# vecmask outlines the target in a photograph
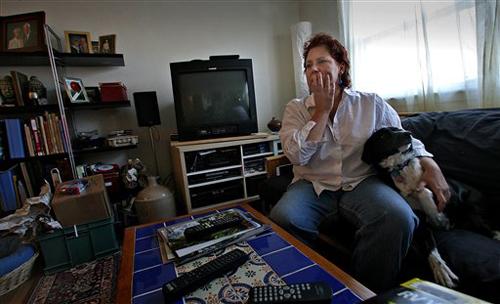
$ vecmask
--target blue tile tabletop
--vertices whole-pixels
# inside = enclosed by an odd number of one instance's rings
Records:
[[[138,296],[146,292],[154,290],[162,287],[164,283],[173,279],[176,278],[176,275],[173,263],[169,263],[167,264],[161,265],[146,270],[135,272],[133,276],[133,296]]]
[[[146,268],[162,264],[160,249],[154,249],[152,250],[146,251],[135,255],[134,262],[134,271],[137,271]]]
[[[154,248],[158,248],[159,246],[156,235],[153,236],[144,238],[136,240],[135,247],[135,253],[137,253]]]
[[[298,272],[292,274],[283,278],[287,284],[300,283],[313,282],[317,282],[322,281],[328,283],[332,289],[333,293],[338,292],[346,287],[334,277],[317,265],[304,269]]]
[[[263,255],[271,252],[291,245],[284,240],[275,233],[271,233],[248,241],[248,243],[259,255]]]
[[[291,247],[275,252],[269,254],[262,257],[268,264],[279,276],[283,276],[292,272],[296,271],[314,263],[292,246]]]
[[[163,223],[159,224],[151,225],[150,226],[139,228],[136,229],[136,239],[147,237],[151,236],[156,235],[156,230],[159,228],[164,227]]]

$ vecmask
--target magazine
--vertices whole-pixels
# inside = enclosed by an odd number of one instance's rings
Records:
[[[370,303],[374,304],[383,303],[399,303],[403,304],[410,303],[422,303],[445,304],[482,304],[487,302],[459,292],[431,282],[415,278],[400,285],[400,287],[395,288],[364,301],[363,303]]]
[[[212,214],[185,222],[158,229],[158,234],[166,246],[166,252],[169,259],[173,256],[180,259],[200,252],[205,248],[224,244],[239,237],[244,234],[261,227],[263,225],[242,211],[237,209],[229,209],[222,212]],[[212,221],[216,219],[225,217],[227,216],[236,217],[241,217],[242,221],[239,225],[212,233],[204,239],[200,240],[196,240],[188,241],[184,236],[184,231],[190,227],[201,224],[206,221]],[[169,250],[172,253],[169,255]]]

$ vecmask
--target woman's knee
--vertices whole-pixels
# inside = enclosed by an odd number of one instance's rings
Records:
[[[411,238],[412,235],[418,225],[418,219],[411,209],[407,206],[397,206],[400,208],[390,208],[386,210],[387,214],[386,213],[387,221],[387,229],[393,231],[398,231]]]

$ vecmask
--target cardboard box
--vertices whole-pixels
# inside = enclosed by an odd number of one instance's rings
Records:
[[[56,190],[52,203],[56,218],[64,228],[65,227],[82,224],[111,217],[112,215],[112,210],[110,206],[109,200],[104,183],[103,175],[99,174],[85,178],[89,183],[88,187],[80,194],[74,195],[61,193],[59,184]]]

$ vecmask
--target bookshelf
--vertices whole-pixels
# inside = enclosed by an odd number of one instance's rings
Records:
[[[34,106],[0,106],[0,136],[2,136],[2,147],[10,145],[10,141],[18,143],[14,150],[19,151],[24,150],[24,155],[20,153],[12,157],[10,148],[4,150],[6,158],[0,159],[0,179],[6,175],[15,176],[13,187],[17,187],[16,180],[23,179],[24,183],[28,179],[32,180],[30,192],[36,195],[39,188],[44,179],[49,179],[50,166],[65,170],[65,174],[61,173],[64,180],[76,177],[76,169],[75,158],[81,159],[87,155],[95,153],[108,153],[133,149],[137,148],[137,145],[121,147],[102,147],[79,150],[73,150],[70,139],[76,135],[75,129],[69,127],[72,123],[72,116],[79,112],[91,110],[112,109],[130,107],[132,103],[128,100],[113,102],[72,104],[66,102],[59,88],[64,76],[64,67],[117,67],[125,65],[123,54],[75,54],[60,52],[52,47],[53,37],[59,46],[61,40],[48,25],[44,25],[47,51],[26,53],[0,52],[0,67],[31,67],[48,66],[50,69],[56,94],[56,100],[49,100],[50,104]],[[3,132],[1,127],[5,120],[14,121],[20,125],[15,134]],[[30,137],[35,135],[35,128],[40,132],[37,145],[41,144],[42,153],[39,145],[33,154],[33,144],[35,140]],[[50,118],[57,114],[57,131],[51,129],[53,125]],[[50,146],[55,134],[58,138],[58,148]],[[6,214],[6,210],[0,204],[0,217]],[[36,127],[32,130],[31,128],[32,121],[36,121]],[[19,189],[15,189],[15,193],[19,198]],[[19,140],[25,144],[19,146]],[[31,127],[26,130],[26,123]],[[0,181],[8,181],[10,177]],[[1,190],[4,191],[4,183]],[[24,168],[22,173],[20,167]],[[7,213],[12,211],[7,209]],[[1,72],[5,74],[5,70]],[[18,207],[20,203],[18,199]]]

